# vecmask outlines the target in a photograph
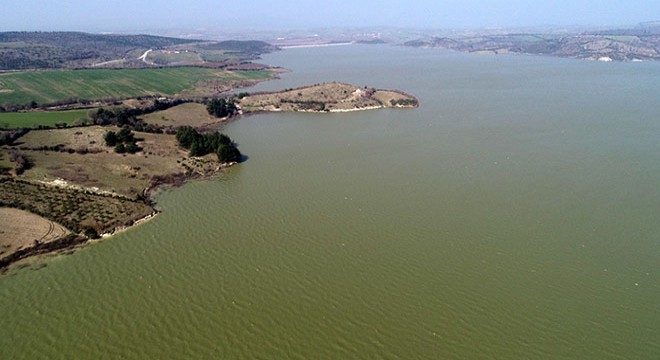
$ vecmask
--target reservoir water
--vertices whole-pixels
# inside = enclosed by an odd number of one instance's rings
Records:
[[[530,56],[480,56],[443,51],[380,46],[345,46],[291,49],[266,56],[263,62],[293,70],[278,80],[258,85],[255,90],[280,89],[335,80],[406,91],[420,98],[421,108],[333,114],[269,114],[245,117],[224,128],[250,159],[212,180],[195,182],[159,195],[157,202],[163,213],[147,223],[67,256],[58,256],[0,277],[0,359],[281,359],[658,359],[660,350],[660,63],[600,63]]]

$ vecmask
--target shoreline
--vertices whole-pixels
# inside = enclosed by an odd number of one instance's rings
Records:
[[[318,44],[296,45],[280,46],[280,48],[286,50],[286,49],[305,48],[329,47],[338,46],[346,46],[355,45],[355,42],[346,42],[342,43],[336,43]]]
[[[416,97],[399,90],[391,90],[356,86],[351,84],[338,82],[325,83],[286,89],[280,91],[258,92],[248,95],[240,99],[238,105],[245,114],[256,112],[295,112],[318,113],[339,113],[372,110],[388,108],[415,108],[419,106],[419,101]]]
[[[269,112],[342,113],[390,108],[415,108],[420,105],[415,97],[400,90],[386,90],[356,86],[348,84],[334,82],[283,90],[276,92],[259,92],[240,99],[238,115],[216,120],[215,125],[238,119],[243,116]],[[155,208],[155,197],[160,190],[180,186],[192,180],[207,179],[214,177],[224,169],[237,163],[216,163],[211,167],[191,168],[187,166],[179,172],[173,172],[152,176],[138,196],[137,201],[146,206],[145,211],[135,212],[123,212],[128,217],[121,220],[123,224],[110,228],[121,216],[106,219],[99,227],[89,232],[78,219],[78,226],[68,227],[74,230],[64,236],[45,243],[35,242],[33,246],[6,255],[0,259],[0,273],[4,272],[17,262],[35,255],[64,251],[102,239],[106,239],[144,223],[157,216],[161,212]],[[103,190],[56,178],[55,180],[45,181],[15,179],[28,185],[32,184],[107,197],[132,201],[116,192]],[[242,102],[249,98],[264,97],[273,97],[274,106],[259,106],[252,111],[241,110]],[[60,225],[65,224],[58,216],[37,207],[29,212]],[[351,45],[351,42],[341,44],[327,44],[321,46],[332,46]],[[25,205],[12,205],[10,201],[8,207],[17,207]],[[38,191],[51,191],[44,188]],[[193,164],[197,161],[192,157]],[[213,127],[209,124],[204,127]]]
[[[221,163],[212,171],[206,174],[171,174],[162,178],[153,180],[143,191],[144,198],[143,202],[153,210],[150,214],[133,220],[129,225],[118,226],[109,231],[99,234],[94,238],[78,233],[71,232],[63,236],[44,243],[36,243],[32,246],[10,253],[0,258],[0,275],[5,273],[21,262],[35,256],[42,255],[53,255],[98,242],[111,238],[115,235],[125,232],[151,220],[162,212],[155,208],[155,197],[159,191],[171,188],[179,187],[192,180],[200,180],[209,179],[217,175],[223,170],[238,163],[232,162],[230,163]],[[95,189],[55,180],[50,182],[34,182],[64,189],[71,189],[87,191],[106,196],[119,196],[113,192],[99,191]],[[60,225],[60,223],[38,214],[28,211],[33,214]]]
[[[116,228],[109,232],[105,233],[99,234],[99,239],[90,239],[90,241],[109,238],[119,233],[124,232],[130,229],[148,221],[160,214],[160,211],[154,209],[154,212],[144,217],[140,218],[136,220],[130,225],[120,226]]]

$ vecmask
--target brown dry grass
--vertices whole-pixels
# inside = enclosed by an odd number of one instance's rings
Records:
[[[60,129],[32,131],[25,135],[16,142],[18,146],[36,147],[41,146],[55,146],[60,144],[69,149],[75,149],[86,148],[90,150],[106,150],[105,144],[103,138],[105,133],[110,130],[115,131],[120,130],[115,127],[109,127],[91,126],[93,127],[78,128]]]
[[[391,104],[390,100],[400,100],[409,99],[412,97],[400,92],[385,90],[378,90],[373,94],[373,98],[384,104]]]
[[[147,188],[153,176],[161,176],[177,173],[192,173],[207,174],[217,170],[217,162],[211,155],[198,159],[189,159],[187,150],[178,147],[174,136],[163,134],[135,133],[136,138],[141,139],[137,144],[144,149],[136,154],[118,154],[110,147],[105,146],[103,135],[109,130],[118,131],[116,127],[90,126],[92,127],[34,131],[21,138],[19,147],[33,148],[40,146],[54,146],[62,143],[68,148],[86,147],[91,150],[101,152],[84,154],[63,152],[22,150],[34,163],[33,167],[20,176],[21,179],[36,181],[50,181],[61,179],[74,184],[120,194],[133,198]]]
[[[46,243],[64,236],[70,232],[67,229],[60,225],[44,218],[26,211],[12,208],[6,208],[0,207],[0,223],[4,225],[0,229],[0,258],[7,256],[15,252],[35,245],[35,242]]]
[[[203,104],[195,103],[185,103],[165,110],[156,112],[143,116],[142,119],[147,123],[156,125],[177,127],[180,126],[191,126],[196,127],[205,125],[210,123],[217,122],[217,119],[208,114],[206,108]]]

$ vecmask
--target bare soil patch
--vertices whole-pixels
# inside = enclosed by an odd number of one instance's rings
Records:
[[[64,236],[70,232],[61,225],[42,217],[20,209],[0,207],[0,223],[4,225],[0,229],[0,258],[5,257],[19,251],[33,246],[36,244],[47,243]]]

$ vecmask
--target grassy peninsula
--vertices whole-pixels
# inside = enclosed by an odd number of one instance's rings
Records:
[[[152,196],[154,190],[165,185],[179,185],[189,179],[209,177],[226,167],[241,161],[243,156],[230,138],[218,132],[221,122],[245,114],[269,111],[340,112],[387,108],[409,108],[418,106],[417,99],[406,93],[333,82],[275,92],[233,95],[228,91],[276,77],[278,70],[245,60],[274,49],[261,42],[239,41],[211,42],[188,41],[149,37],[100,37],[66,33],[67,37],[85,42],[98,40],[104,50],[96,57],[78,52],[75,46],[68,50],[52,50],[62,46],[51,34],[0,34],[0,53],[11,53],[14,58],[4,66],[34,66],[43,63],[47,69],[0,73],[0,219],[12,225],[0,229],[0,270],[26,257],[67,249],[136,224],[155,215]],[[159,49],[145,51],[133,68],[109,69],[90,69],[95,61],[104,60],[106,65],[119,66],[122,62],[107,59],[124,54],[135,55],[142,45],[159,45]],[[199,66],[155,66],[161,62],[170,64],[181,58],[196,59],[195,50],[206,57]],[[31,56],[47,41],[53,42],[43,58]],[[20,39],[33,39],[36,43],[21,43]],[[82,65],[85,69],[67,69]]]

